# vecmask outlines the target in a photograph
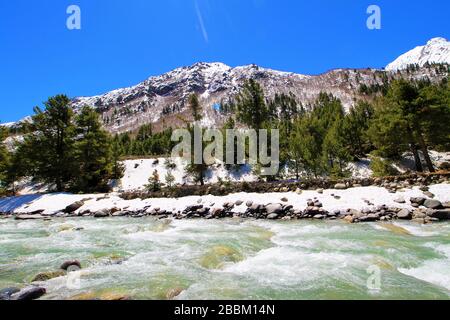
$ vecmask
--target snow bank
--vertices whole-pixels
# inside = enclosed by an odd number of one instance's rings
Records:
[[[383,205],[413,209],[409,201],[409,197],[424,197],[423,192],[416,187],[395,193],[390,193],[385,188],[373,187],[362,187],[339,190],[328,189],[321,194],[315,191],[305,191],[299,194],[293,192],[283,193],[266,193],[262,194],[252,193],[238,193],[225,196],[192,196],[180,198],[161,198],[125,200],[121,199],[117,193],[102,195],[86,195],[52,194],[37,196],[24,196],[7,198],[0,201],[0,212],[29,213],[44,209],[44,214],[52,214],[62,210],[67,206],[77,201],[85,200],[85,205],[78,210],[82,212],[86,210],[93,212],[103,209],[110,209],[115,207],[121,210],[133,211],[150,207],[170,211],[183,211],[187,206],[201,204],[213,208],[222,208],[224,203],[240,201],[245,202],[233,210],[237,212],[244,212],[247,208],[245,204],[248,200],[258,204],[281,203],[281,198],[287,198],[288,204],[293,205],[295,209],[304,210],[307,206],[307,199],[316,198],[322,202],[324,209],[328,211],[343,210],[351,208],[359,210],[370,208],[365,200],[370,201],[374,206]],[[438,184],[430,186],[430,191],[442,202],[450,201],[450,184]],[[394,201],[400,197],[404,197],[406,204],[400,204]],[[337,200],[332,194],[341,197]]]

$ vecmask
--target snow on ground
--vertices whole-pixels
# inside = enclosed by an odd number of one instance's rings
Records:
[[[175,169],[168,169],[166,163],[166,158],[154,158],[150,159],[144,159],[126,160],[123,162],[125,167],[125,172],[123,177],[116,186],[115,191],[124,191],[143,190],[148,183],[148,180],[156,169],[162,184],[166,184],[166,175],[170,171],[175,179],[174,185],[188,185],[194,183],[192,177],[188,176],[185,169],[187,163],[181,158],[175,158],[172,160],[175,165]],[[250,182],[257,181],[257,177],[252,173],[252,169],[250,165],[242,166],[239,171],[227,170],[222,162],[216,160],[216,164],[207,171],[205,179],[207,184],[212,184],[220,181],[241,182],[245,181]],[[373,172],[370,168],[371,158],[365,158],[357,162],[350,163],[347,168],[355,178],[366,178],[372,176]],[[48,192],[48,186],[31,182],[30,179],[23,179],[16,187],[20,195]],[[402,160],[394,166],[402,173],[414,169],[413,156],[406,152]],[[430,156],[432,160],[437,167],[444,162],[450,162],[450,152],[442,152],[430,151]],[[288,179],[293,177],[284,177]]]
[[[169,171],[171,172],[175,179],[175,184],[192,184],[193,182],[192,177],[188,176],[185,171],[186,165],[186,161],[181,158],[175,158],[172,160],[176,167],[173,169],[168,169],[165,158],[159,158],[155,159],[146,159],[128,160],[124,161],[125,169],[125,173],[121,181],[119,189],[124,190],[135,190],[144,189],[148,182],[148,180],[155,170],[158,172],[161,183],[166,183],[166,176]],[[255,181],[257,177],[253,175],[249,166],[244,166],[238,171],[228,171],[221,162],[217,161],[217,163],[208,170],[206,174],[206,183],[217,183],[219,179],[233,181]]]
[[[188,206],[201,203],[212,208],[221,208],[224,203],[240,200],[245,202],[233,210],[237,212],[244,212],[247,208],[245,204],[248,201],[265,205],[271,203],[281,203],[281,198],[288,198],[288,204],[293,205],[295,209],[304,210],[307,206],[307,200],[315,197],[321,201],[325,210],[331,211],[336,210],[345,210],[350,208],[360,210],[369,207],[364,200],[368,200],[376,206],[384,204],[390,206],[404,208],[412,208],[409,201],[410,197],[424,197],[423,192],[417,187],[398,192],[394,194],[390,193],[384,188],[371,186],[365,187],[352,188],[345,190],[337,190],[329,189],[320,194],[316,191],[304,191],[300,195],[294,192],[282,193],[238,193],[225,196],[192,196],[180,198],[161,198],[124,200],[120,198],[118,194],[76,195],[61,193],[57,194],[33,195],[5,198],[0,201],[0,212],[30,213],[44,209],[44,215],[50,215],[64,209],[67,206],[77,201],[84,200],[86,204],[77,211],[89,210],[93,212],[103,209],[117,208],[121,210],[133,211],[150,207],[171,211],[182,211]],[[442,202],[450,201],[450,184],[438,184],[430,186],[430,191]],[[406,204],[400,204],[394,201],[400,197],[404,197]],[[330,194],[339,195],[341,199],[336,199]]]

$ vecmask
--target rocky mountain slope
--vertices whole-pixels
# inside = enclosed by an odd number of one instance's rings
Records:
[[[321,92],[330,93],[339,98],[346,109],[351,108],[357,100],[370,99],[370,94],[375,93],[385,84],[395,78],[421,79],[428,78],[434,81],[439,81],[448,76],[448,65],[433,65],[425,64],[426,61],[449,62],[449,42],[442,38],[431,39],[425,47],[420,47],[400,57],[388,66],[388,70],[366,69],[338,69],[329,71],[319,75],[304,75],[267,69],[256,65],[250,65],[233,68],[222,63],[197,63],[191,66],[182,67],[161,75],[152,77],[132,87],[114,90],[99,96],[74,98],[73,103],[74,108],[78,109],[85,105],[96,107],[101,113],[106,128],[113,133],[134,131],[144,124],[152,123],[156,132],[168,126],[175,127],[182,125],[184,120],[190,120],[190,113],[187,106],[187,99],[192,92],[199,94],[203,112],[203,125],[209,127],[220,126],[227,116],[217,110],[220,103],[234,97],[240,90],[246,79],[254,78],[263,86],[267,98],[271,98],[277,93],[287,93],[292,92],[304,106],[313,102]],[[419,67],[411,69],[404,66],[417,63]]]
[[[444,38],[438,37],[439,38],[434,38],[427,42],[427,44],[423,46],[419,46],[408,52],[402,55],[386,67],[386,70],[391,71],[406,69],[408,65],[415,64],[422,66],[428,63],[445,63],[450,64],[450,41],[448,41]]]
[[[423,67],[413,71],[386,72],[382,70],[368,69],[338,69],[314,76],[303,75],[266,69],[255,65],[251,65],[233,68],[221,63],[197,63],[192,66],[179,68],[160,76],[153,77],[133,87],[115,90],[100,96],[76,98],[73,103],[74,107],[78,108],[86,104],[97,107],[102,113],[105,124],[109,131],[117,133],[135,130],[144,124],[153,123],[156,131],[168,126],[176,127],[183,123],[183,118],[189,120],[190,116],[187,106],[187,99],[192,92],[199,94],[204,116],[203,125],[210,127],[221,125],[225,117],[217,110],[217,106],[222,102],[234,97],[239,91],[246,79],[255,78],[263,87],[267,98],[273,97],[277,93],[287,93],[292,92],[302,104],[307,105],[313,102],[318,96],[320,92],[328,92],[341,99],[346,109],[352,107],[356,100],[367,99],[367,95],[360,90],[363,85],[368,88],[379,86],[395,78],[402,77],[419,79],[427,77],[437,81],[448,75],[448,70],[442,73],[442,69],[434,66]]]

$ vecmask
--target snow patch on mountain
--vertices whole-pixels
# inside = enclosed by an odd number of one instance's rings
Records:
[[[450,42],[444,38],[439,37],[429,40],[425,46],[419,46],[404,54],[399,57],[394,61],[388,65],[387,64],[386,70],[390,71],[394,71],[406,69],[408,65],[417,64],[420,66],[424,66],[427,62],[430,63],[445,63],[450,64]]]

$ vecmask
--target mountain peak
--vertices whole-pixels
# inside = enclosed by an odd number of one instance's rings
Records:
[[[437,37],[429,40],[426,45],[417,47],[399,57],[394,61],[388,65],[387,64],[386,70],[390,71],[394,71],[406,69],[408,65],[415,64],[422,66],[427,63],[445,63],[450,64],[450,42],[446,39],[442,37]]]

